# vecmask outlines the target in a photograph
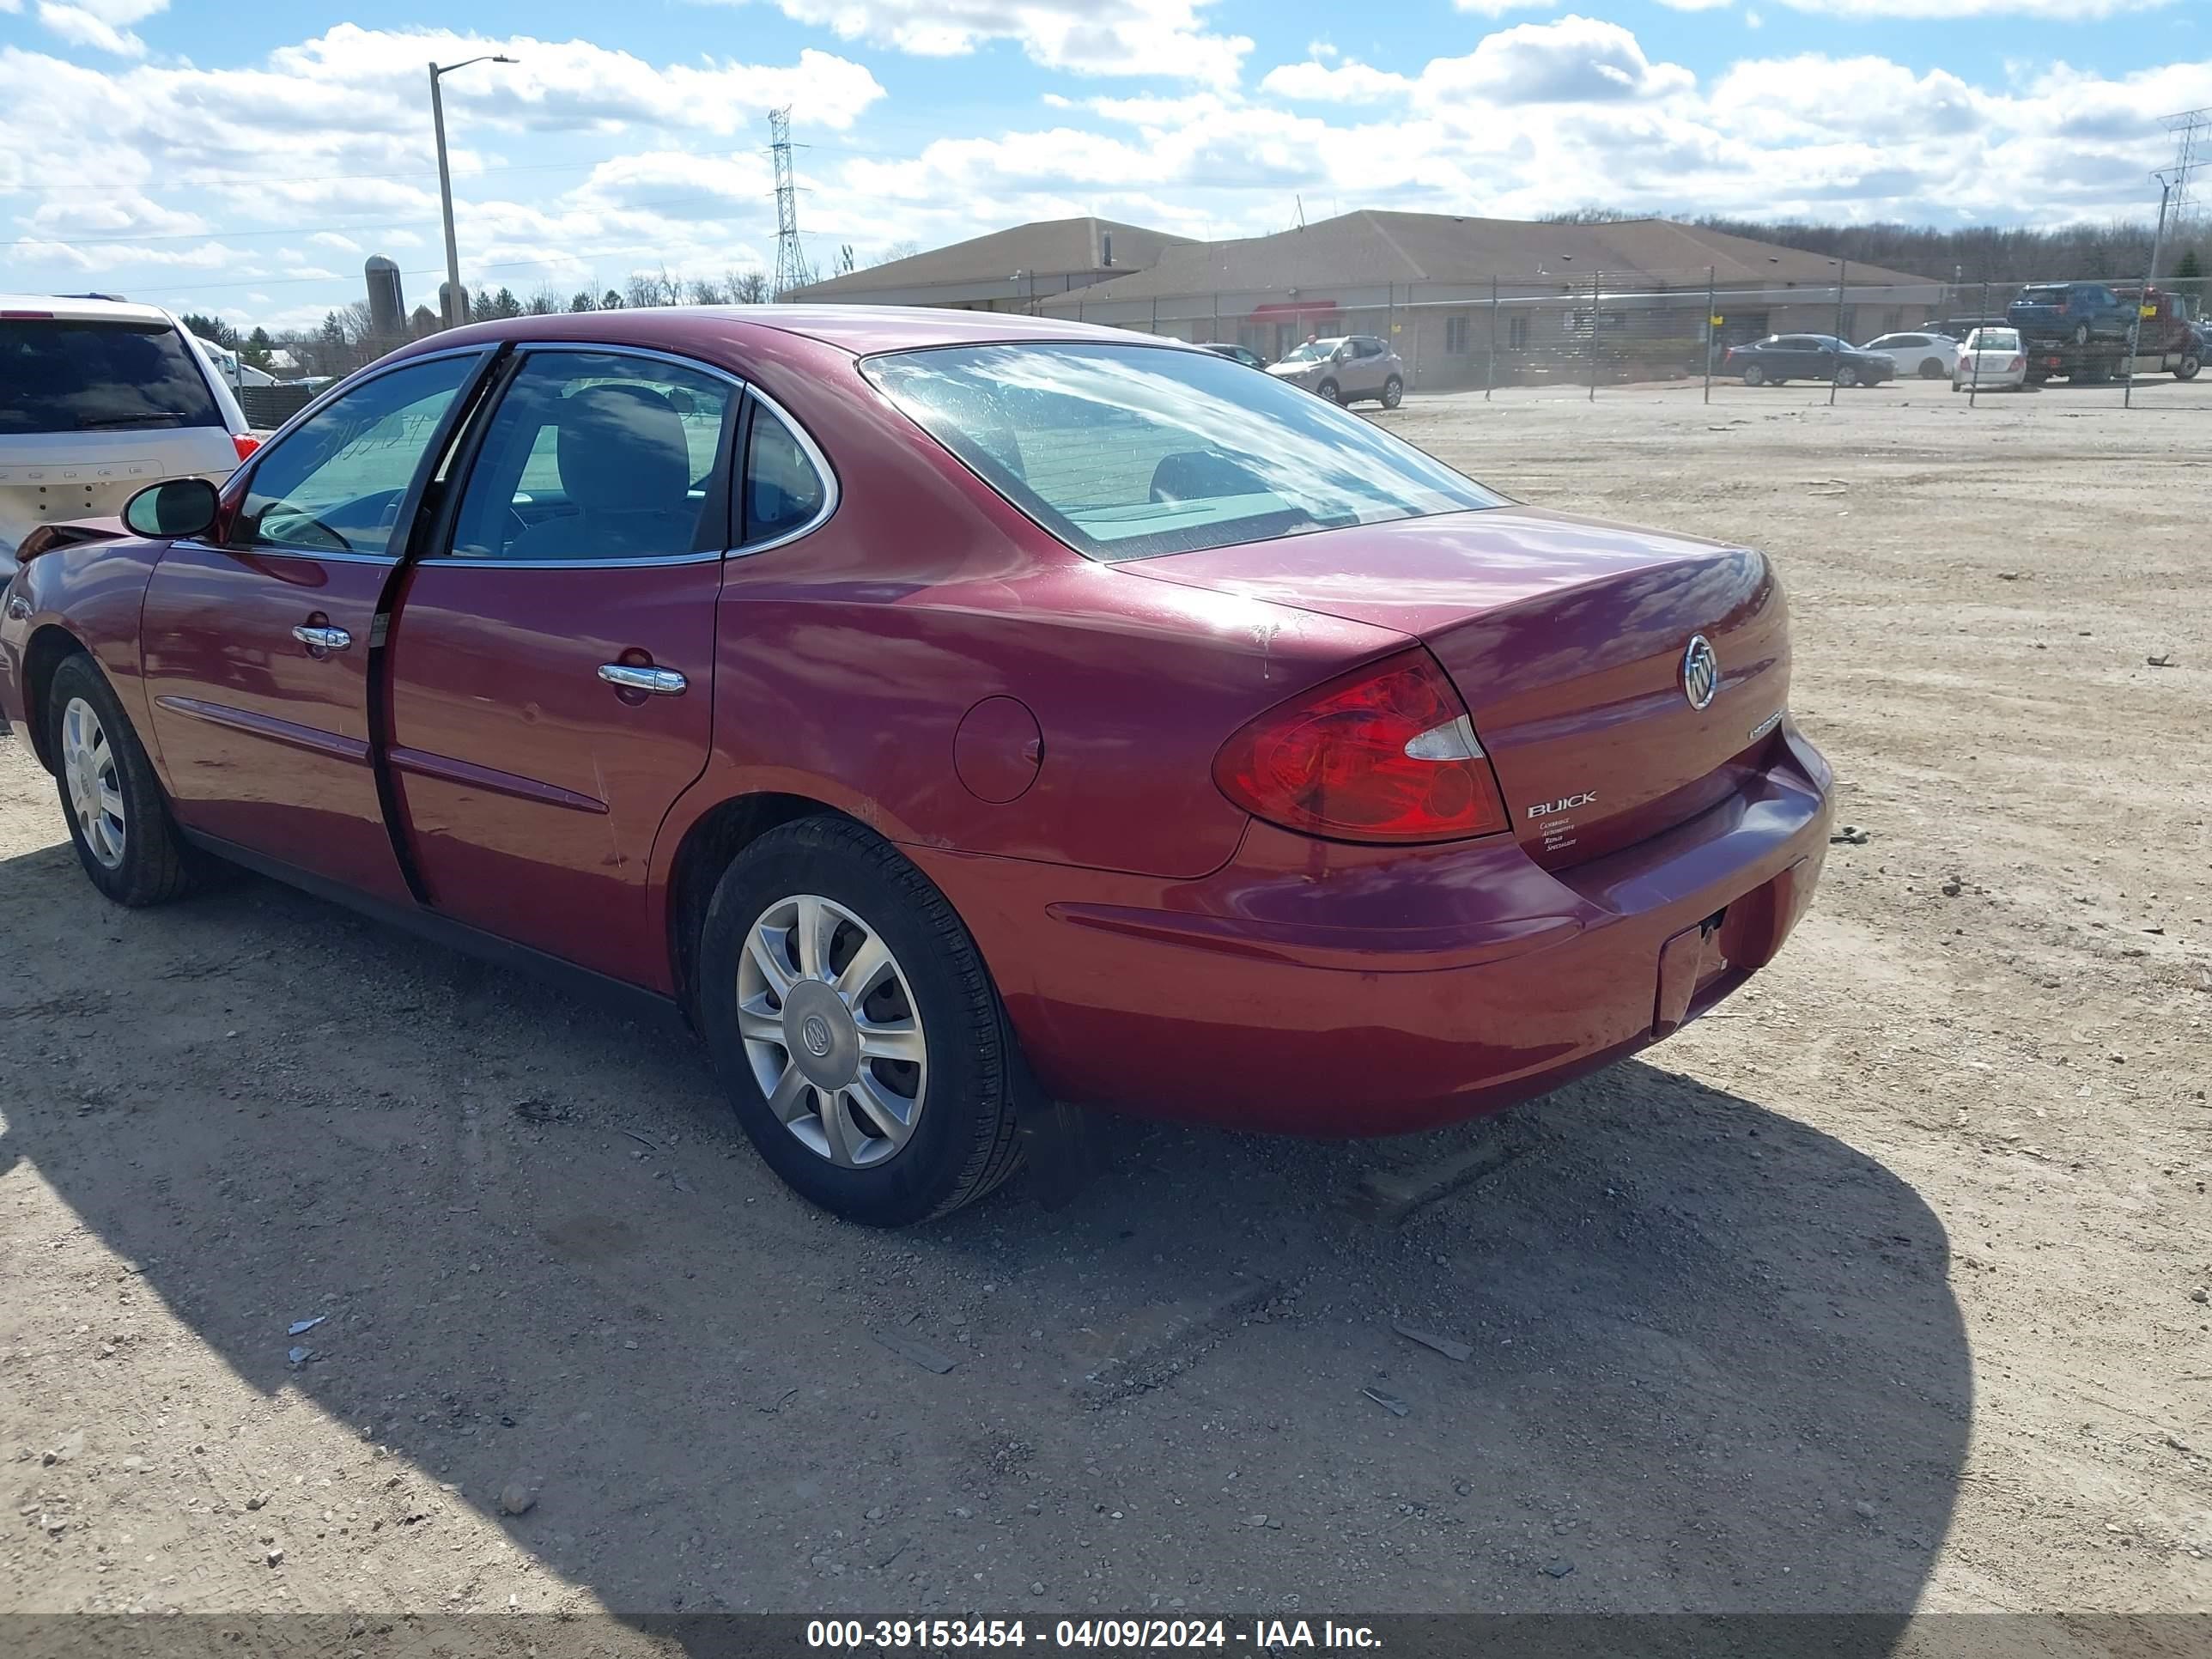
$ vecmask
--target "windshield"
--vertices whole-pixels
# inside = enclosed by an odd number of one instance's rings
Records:
[[[1967,343],[1968,349],[1977,350],[2015,350],[2019,348],[2020,337],[2016,331],[2009,329],[1986,329],[1976,331]]]
[[[2024,289],[2019,297],[2019,303],[2045,305],[2062,302],[2067,298],[2069,290],[2063,286],[2051,287],[2031,287]]]
[[[1300,532],[1493,507],[1503,500],[1365,421],[1287,383],[1253,374],[1212,354],[1171,348],[1083,343],[996,345],[916,350],[869,360],[865,372],[897,405],[1014,505],[1063,542],[1091,557],[1114,562],[1268,539]]]
[[[1279,361],[1293,363],[1317,362],[1331,357],[1343,343],[1342,338],[1305,342]]]
[[[198,364],[175,328],[165,323],[45,319],[0,319],[0,433],[42,433],[226,426]]]

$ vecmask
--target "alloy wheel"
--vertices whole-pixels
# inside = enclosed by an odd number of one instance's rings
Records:
[[[823,896],[799,893],[767,906],[747,930],[735,985],[738,1021],[747,1060],[773,1115],[808,1149],[840,1168],[866,1168],[890,1159],[908,1143],[925,1103],[928,1070],[927,1040],[907,975],[880,934],[854,912]]]
[[[86,846],[103,866],[111,869],[119,868],[124,856],[126,830],[125,811],[114,753],[95,710],[84,698],[72,698],[64,709],[62,727],[64,778],[70,802]]]

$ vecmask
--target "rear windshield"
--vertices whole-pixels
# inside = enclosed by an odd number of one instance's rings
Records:
[[[1503,500],[1366,421],[1281,380],[1258,375],[1211,353],[1167,347],[1087,343],[995,345],[927,349],[870,359],[865,370],[882,392],[1000,493],[1053,534],[1085,555],[1115,562],[1267,539],[1302,532],[1492,507]]]
[[[226,426],[204,376],[176,328],[166,323],[11,319],[0,321],[0,433],[15,434]]]
[[[2020,344],[2020,337],[2016,331],[2009,329],[1983,329],[1976,331],[1968,344],[1975,350],[2017,350]]]
[[[2021,293],[2020,302],[2033,304],[2051,304],[2064,301],[2067,297],[2069,290],[2063,285],[2026,288]]]

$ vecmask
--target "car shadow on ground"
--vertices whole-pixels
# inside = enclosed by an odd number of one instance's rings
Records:
[[[833,1222],[789,1197],[743,1142],[688,1036],[575,1002],[256,880],[164,910],[125,914],[94,896],[61,848],[0,863],[0,1029],[10,1033],[0,1158],[25,1160],[264,1402],[264,1415],[206,1427],[210,1534],[283,1534],[291,1605],[400,1612],[435,1583],[444,1611],[506,1606],[518,1559],[453,1554],[458,1504],[496,1520],[526,1558],[628,1617],[734,1610],[857,1613],[1846,1611],[1881,1615],[1841,1650],[1881,1652],[1921,1593],[1957,1493],[1972,1403],[1969,1357],[1940,1224],[1905,1181],[1790,1112],[1631,1062],[1493,1121],[1403,1142],[1311,1144],[1112,1121],[1103,1172],[1056,1209],[1022,1185],[939,1225],[887,1236]],[[1491,1148],[1480,1176],[1396,1223],[1360,1212],[1362,1184]],[[278,1467],[265,1448],[277,1416],[326,1413],[313,1468]],[[1466,1346],[1460,1358],[1396,1334],[1393,1320]],[[521,1485],[536,1501],[511,1516],[499,1494]]]

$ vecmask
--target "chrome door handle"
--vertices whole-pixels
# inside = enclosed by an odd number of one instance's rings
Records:
[[[638,690],[658,696],[680,696],[688,689],[688,680],[680,672],[666,668],[605,663],[597,671],[599,680],[623,689]]]
[[[298,641],[311,649],[334,651],[348,649],[352,642],[352,635],[339,627],[295,625],[291,631],[292,636]]]

